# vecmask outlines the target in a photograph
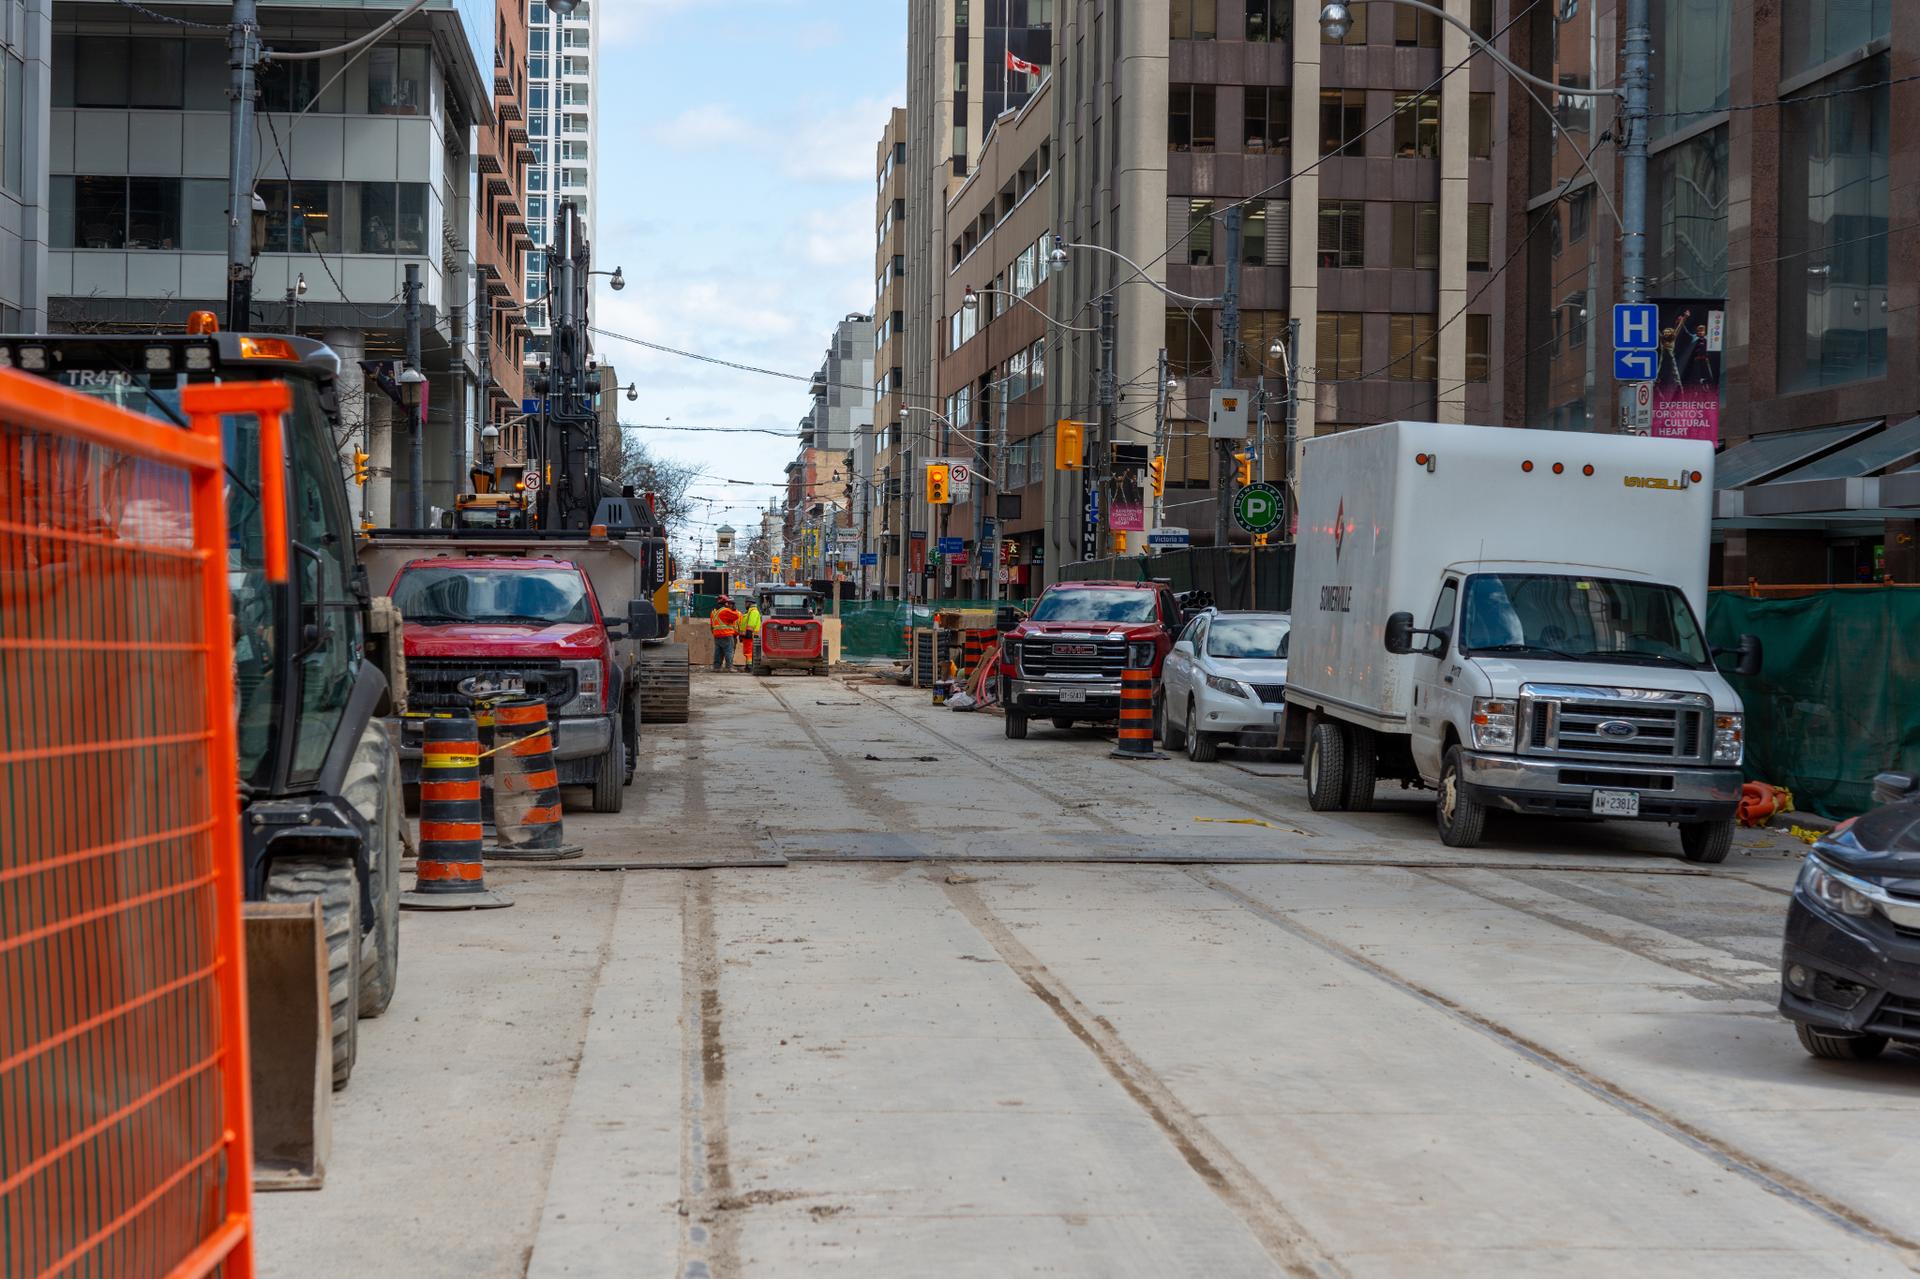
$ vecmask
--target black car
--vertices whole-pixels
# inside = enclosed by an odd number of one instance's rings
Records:
[[[1920,779],[1904,774],[1883,774],[1875,778],[1875,797],[1886,805],[1841,826],[1814,845],[1795,888],[1789,910],[1782,960],[1781,1013],[1794,1022],[1803,1047],[1816,1057],[1862,1061],[1879,1055],[1891,1041],[1920,1046]]]

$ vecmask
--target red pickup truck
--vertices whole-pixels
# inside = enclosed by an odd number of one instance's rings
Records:
[[[560,785],[592,785],[594,812],[619,812],[629,774],[627,734],[622,731],[623,671],[614,660],[612,640],[624,634],[626,621],[604,616],[590,579],[575,563],[559,559],[475,556],[415,559],[401,566],[389,593],[404,617],[408,711],[423,712],[469,708],[460,683],[474,676],[514,677],[547,702]],[[421,749],[419,720],[402,720],[401,751],[404,782],[417,783]]]
[[[1170,587],[1156,582],[1083,581],[1058,583],[1046,589],[1027,618],[1001,638],[1001,700],[1005,710],[1005,735],[1024,739],[1030,718],[1049,718],[1057,728],[1069,729],[1077,722],[1104,722],[1118,719],[1122,674],[1126,669],[1151,668],[1156,684],[1156,724],[1161,722],[1158,687],[1162,663],[1182,625],[1182,609]]]

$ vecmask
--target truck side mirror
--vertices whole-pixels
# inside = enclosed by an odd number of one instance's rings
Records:
[[[1387,619],[1384,635],[1384,645],[1389,654],[1404,655],[1414,652],[1413,638],[1414,630],[1414,620],[1411,613],[1403,611],[1394,613]]]
[[[1763,662],[1763,650],[1762,643],[1758,636],[1753,634],[1743,634],[1738,639],[1736,649],[1739,658],[1735,668],[1736,673],[1744,677],[1751,677],[1760,674]]]
[[[660,638],[659,617],[649,600],[635,599],[628,601],[627,637],[636,640],[649,640]]]
[[[1872,793],[1874,802],[1881,805],[1892,804],[1913,797],[1920,788],[1920,778],[1910,773],[1890,771],[1877,774],[1873,777]]]

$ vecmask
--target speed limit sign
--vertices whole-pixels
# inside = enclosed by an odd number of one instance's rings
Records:
[[[542,485],[538,471],[528,471],[524,477],[523,483],[525,491],[531,493],[537,492]]]

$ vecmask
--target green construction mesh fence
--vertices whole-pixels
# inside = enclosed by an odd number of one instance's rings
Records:
[[[1792,599],[1761,599],[1716,592],[1709,604],[1708,632],[1715,647],[1731,647],[1742,633],[1758,635],[1765,649],[1762,673],[1752,678],[1728,677],[1746,704],[1747,777],[1790,788],[1798,806],[1836,819],[1871,808],[1871,777],[1889,768],[1920,770],[1920,683],[1915,678],[1920,649],[1920,590],[1888,588],[1829,591]]]
[[[945,600],[907,605],[899,601],[843,602],[840,610],[841,642],[838,656],[853,660],[887,658],[905,659],[906,654],[905,632],[909,626],[930,626],[935,610],[994,610],[1001,607],[1012,607],[1024,612],[1030,609],[1032,601],[1023,599],[1010,601],[966,600]],[[711,615],[717,597],[696,595],[692,597],[691,616],[702,619]],[[830,602],[824,611],[830,616],[832,612]]]

